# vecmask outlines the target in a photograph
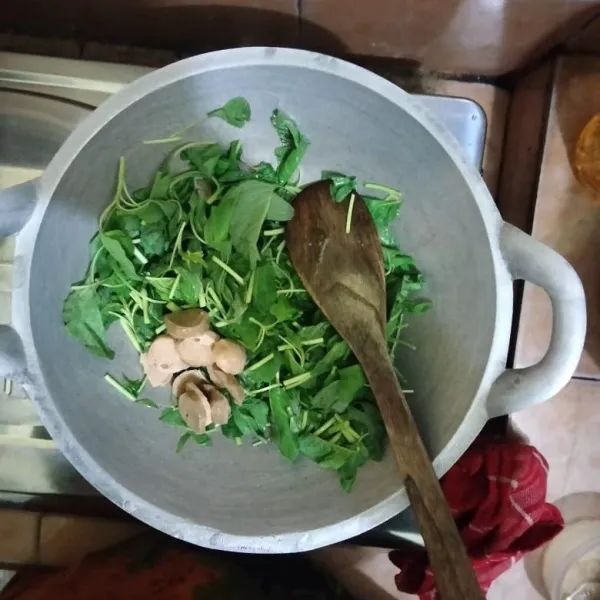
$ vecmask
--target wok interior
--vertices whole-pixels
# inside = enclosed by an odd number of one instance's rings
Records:
[[[348,519],[381,502],[399,490],[399,478],[391,458],[362,468],[352,494],[343,493],[335,476],[304,460],[290,466],[274,448],[238,446],[216,434],[213,448],[187,447],[181,455],[174,453],[179,431],[158,421],[157,412],[130,404],[103,381],[104,372],[139,374],[139,364],[123,338],[116,336],[117,359],[112,363],[92,356],[66,334],[61,322],[61,306],[72,282],[82,278],[88,262],[88,241],[95,231],[99,214],[113,196],[118,156],[125,155],[129,189],[144,185],[171,146],[141,144],[145,140],[164,138],[185,128],[197,139],[211,139],[224,143],[240,138],[244,145],[244,160],[251,164],[272,159],[277,140],[268,118],[276,106],[291,114],[312,144],[302,165],[302,182],[319,178],[322,169],[337,170],[400,189],[406,199],[397,228],[401,248],[414,255],[428,282],[427,294],[434,302],[434,310],[415,319],[405,336],[418,350],[401,354],[399,365],[414,393],[407,397],[429,450],[436,458],[446,447],[472,404],[488,358],[496,309],[494,273],[487,237],[471,192],[446,152],[416,120],[385,98],[344,78],[296,67],[258,66],[213,71],[187,78],[146,96],[116,116],[85,145],[63,176],[49,205],[36,242],[31,278],[31,318],[35,345],[46,385],[58,412],[76,439],[103,470],[119,484],[154,505],[186,520],[231,534],[257,536],[304,532]],[[206,112],[241,94],[252,106],[252,121],[239,131],[216,119],[204,120]]]

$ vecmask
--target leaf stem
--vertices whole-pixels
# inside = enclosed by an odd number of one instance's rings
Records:
[[[315,431],[313,435],[317,436],[317,437],[321,435],[329,429],[336,421],[335,417],[332,417],[322,425]]]
[[[118,381],[112,376],[106,372],[104,379],[120,393],[134,403],[137,399],[136,396],[128,390]]]
[[[180,283],[181,277],[181,275],[182,274],[178,273],[173,284],[169,293],[168,299],[169,301],[173,300],[174,297]]]
[[[130,340],[136,351],[141,354],[142,352],[142,348],[138,340],[134,334],[132,328],[123,316],[120,316],[119,321],[125,333]]]
[[[138,246],[134,246],[133,254],[138,260],[142,265],[146,265],[148,262],[148,260],[141,252],[137,247]]]
[[[148,145],[163,144],[171,143],[179,141],[181,141],[181,137],[179,136],[173,136],[169,137],[160,139],[145,140],[141,143],[144,145]]]
[[[239,274],[223,261],[216,256],[214,254],[211,258],[212,261],[220,267],[228,274],[238,282],[242,285],[244,284],[244,280]]]
[[[351,230],[351,225],[354,207],[355,199],[355,193],[352,193],[350,197],[348,210],[346,219],[345,234],[349,234]]]
[[[274,353],[271,353],[262,359],[253,364],[247,368],[245,370],[246,373],[251,372],[261,367],[271,361],[274,357]]]
[[[262,235],[266,237],[270,237],[279,235],[284,233],[286,229],[282,228],[280,228],[269,230],[264,231]]]
[[[401,197],[401,195],[399,191],[391,187],[371,182],[363,184],[365,188],[369,189],[383,192],[388,194],[388,199],[393,199],[399,201]]]
[[[294,377],[283,380],[283,386],[288,389],[304,384],[312,378],[312,373],[308,372],[307,373],[303,373]]]

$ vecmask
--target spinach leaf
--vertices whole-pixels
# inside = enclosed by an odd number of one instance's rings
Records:
[[[381,242],[383,246],[395,246],[396,242],[395,238],[390,229],[391,224],[398,218],[400,212],[401,200],[392,199],[388,200],[368,197],[364,199],[367,207],[372,217],[378,231]]]
[[[174,407],[168,407],[162,411],[159,420],[167,424],[176,426],[181,427],[187,427],[187,426],[178,408]]]
[[[275,184],[277,181],[277,176],[275,168],[269,163],[261,162],[252,169],[252,173],[255,178],[262,181]]]
[[[347,175],[334,171],[330,171],[324,170],[321,175],[321,179],[326,180],[330,180],[330,193],[335,202],[343,202],[352,192],[356,190],[356,177]]]
[[[335,412],[340,413],[345,412],[366,384],[364,373],[360,365],[353,365],[339,370],[339,385],[337,398],[332,408]]]
[[[215,170],[220,159],[224,153],[221,147],[217,144],[212,144],[192,145],[181,150],[181,158],[187,161],[195,168],[199,175],[205,178],[209,178],[213,177]]]
[[[290,417],[288,410],[290,407],[290,401],[287,392],[281,388],[274,388],[269,393],[269,400],[273,431],[273,440],[280,451],[286,458],[292,462],[297,458],[299,451],[298,440],[291,430]]]
[[[98,356],[111,359],[114,357],[114,352],[107,347],[104,341],[105,325],[94,285],[80,289],[75,289],[71,291],[64,302],[62,316],[64,324],[69,334],[83,343],[89,351]]]
[[[248,259],[252,265],[256,264],[259,258],[257,245],[264,222],[270,214],[278,220],[289,220],[293,214],[293,208],[275,192],[275,187],[271,184],[255,180],[249,180],[238,184],[229,190],[222,202],[229,201],[232,205],[232,209],[229,230],[234,248]]]
[[[364,465],[369,458],[369,452],[364,445],[360,444],[353,454],[345,462],[339,469],[339,476],[342,489],[347,492],[351,491],[356,478],[358,469]]]
[[[192,432],[188,431],[187,430],[179,439],[176,448],[176,452],[179,453],[183,450],[186,444],[191,438],[192,436]]]
[[[260,313],[268,313],[271,307],[277,300],[277,289],[276,272],[273,264],[267,263],[263,263],[258,266],[254,273],[254,279],[252,299],[253,304]]]
[[[232,218],[237,200],[237,196],[229,191],[220,202],[212,207],[204,229],[204,236],[208,245],[216,249],[221,248],[221,244],[229,238]]]
[[[128,257],[122,245],[122,240],[115,239],[114,233],[112,236],[107,233],[100,233],[100,241],[108,253],[116,262],[121,268],[124,274],[128,278],[137,278],[137,274],[136,269],[132,261]]]
[[[179,266],[175,268],[178,275],[178,284],[172,297],[174,301],[187,305],[196,305],[198,302],[199,296],[202,289],[202,281],[199,274],[183,267]]]
[[[152,256],[161,256],[167,251],[169,244],[169,239],[164,226],[159,223],[155,223],[142,226],[139,236],[140,238],[140,246],[143,252],[147,257]]]
[[[371,401],[360,401],[348,409],[348,417],[352,425],[357,432],[364,436],[363,443],[367,448],[372,459],[377,461],[382,460],[384,453],[386,438],[385,430],[379,410]]]
[[[234,97],[227,102],[223,107],[214,110],[208,113],[208,116],[218,117],[222,119],[232,126],[239,128],[243,127],[251,118],[251,109],[247,100],[242,97]]]
[[[340,381],[336,380],[325,386],[316,394],[312,400],[312,406],[318,409],[326,412],[329,411],[338,399],[340,391]]]
[[[276,173],[278,182],[283,185],[287,184],[295,173],[310,144],[309,140],[300,132],[295,122],[286,113],[276,108],[271,115],[271,122],[279,137],[281,144],[274,152],[279,161]]]

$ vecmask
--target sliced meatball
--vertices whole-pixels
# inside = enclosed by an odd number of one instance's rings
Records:
[[[172,373],[163,371],[154,365],[150,364],[147,353],[140,354],[140,362],[146,375],[148,381],[152,387],[159,387],[168,385],[172,376]]]
[[[141,355],[140,360],[150,383],[154,386],[165,385],[170,381],[172,375],[187,368],[187,364],[182,360],[177,351],[175,346],[175,342],[170,336],[162,335],[156,338],[151,344],[146,354]]]
[[[231,415],[231,410],[228,399],[219,391],[214,387],[209,385],[205,385],[203,390],[208,400],[211,410],[212,421],[217,425],[223,425],[227,423]]]
[[[194,384],[188,384],[185,391],[179,398],[178,404],[179,410],[185,422],[189,428],[198,433],[204,433],[208,424],[212,423],[211,410],[209,403],[205,395]]]
[[[245,398],[245,392],[242,386],[233,375],[224,372],[213,364],[208,367],[208,373],[213,384],[219,388],[223,388],[229,392],[237,405],[241,405]]]
[[[174,312],[166,315],[164,319],[167,332],[171,337],[178,340],[190,337],[197,337],[208,331],[210,326],[208,314],[204,311],[200,309],[190,309]]]
[[[197,370],[187,370],[176,376],[172,383],[172,387],[173,395],[177,398],[183,394],[188,384],[193,384],[202,390],[202,385],[208,381],[201,372]]]
[[[214,363],[213,354],[213,348],[216,341],[220,338],[217,334],[211,331],[207,331],[201,335],[183,339],[176,342],[176,349],[181,359],[188,365],[192,367],[206,367]]]
[[[246,351],[241,345],[233,341],[225,339],[221,339],[215,343],[213,350],[213,355],[214,361],[218,368],[224,372],[234,375],[240,374],[244,369],[246,358]]]

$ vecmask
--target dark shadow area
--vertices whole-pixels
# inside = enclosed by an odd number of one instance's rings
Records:
[[[522,48],[520,56],[516,57],[504,77],[508,80],[502,82],[506,85],[514,84],[524,75],[523,71],[530,69],[532,66],[550,58],[573,35],[584,27],[600,13],[600,8],[597,4],[581,6],[577,3],[568,8],[562,0],[545,0],[543,8],[543,15],[540,13],[540,22],[546,21],[550,22],[541,36],[536,32],[537,26],[528,19],[533,11],[528,14],[524,12],[523,7],[526,3],[521,0],[504,0],[504,48]],[[532,36],[535,41],[533,44],[528,43]],[[551,26],[552,21],[555,25]]]
[[[299,19],[295,0],[282,3],[282,12],[253,8],[216,5],[147,6],[141,1],[125,3],[112,1],[83,3],[77,0],[58,0],[51,5],[33,0],[27,0],[7,6],[0,17],[0,30],[10,30],[16,33],[54,37],[72,37],[83,40],[167,49],[185,54],[198,53],[227,48],[258,45],[295,47],[299,45]],[[316,24],[304,23],[303,27],[318,46],[326,47],[333,53],[339,55],[345,52],[345,45],[326,29]]]

